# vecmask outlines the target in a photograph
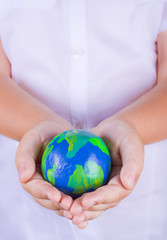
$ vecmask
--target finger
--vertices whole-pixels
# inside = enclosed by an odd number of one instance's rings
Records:
[[[69,214],[68,217],[69,215],[71,220],[72,217],[71,216],[77,216],[81,214],[82,214],[82,212],[86,210],[87,211],[94,211],[92,212],[100,211],[104,211],[112,208],[117,206],[121,201],[119,202],[108,204],[96,204],[93,206],[86,208],[84,208],[84,210],[78,214],[74,215],[72,215],[70,211],[70,216]]]
[[[101,209],[100,208],[100,206],[99,207],[99,211],[100,210],[104,207],[104,208],[108,209],[108,206],[114,206],[118,205],[119,202],[129,194],[129,192],[125,189],[124,188],[120,180],[120,179],[119,175],[116,175],[116,173],[120,174],[119,173],[120,168],[115,167],[113,173],[114,171],[114,177],[110,180],[108,184],[104,186],[99,188],[92,192],[83,194],[81,197],[76,199],[73,203],[71,207],[70,212],[73,216],[78,215],[84,210],[87,209],[98,208],[97,206],[101,205]]]
[[[104,204],[99,204],[95,202],[95,203],[93,202],[92,206],[87,206],[89,207],[84,208],[82,204],[82,199],[84,198],[80,198],[80,199],[77,200],[79,201],[74,202],[73,205],[70,210],[70,215],[73,216],[81,214],[84,210],[95,211],[102,211],[107,210],[116,206],[121,202],[119,201],[114,203]]]
[[[74,200],[72,205],[70,209],[70,212],[72,216],[77,215],[78,215],[83,211],[82,200],[84,196],[83,194],[82,196]]]
[[[71,208],[73,201],[72,197],[63,193],[61,193],[61,200],[60,205],[63,210],[69,210]]]
[[[85,209],[83,210],[96,211],[104,211],[114,207],[118,205],[118,204],[122,201],[108,204],[95,204],[95,205]]]
[[[52,186],[49,182],[45,181],[40,174],[36,172],[34,175],[27,183],[23,184],[22,185],[24,189],[28,192],[35,198],[49,200],[59,203],[62,210],[69,210],[73,202],[73,201],[72,197],[65,194],[61,192],[56,188]]]
[[[35,201],[43,207],[51,210],[62,210],[59,203],[54,202],[50,200],[41,199],[35,198],[34,199]]]
[[[85,194],[85,195],[82,200],[82,205],[84,209],[94,206],[98,204],[113,204],[119,202],[127,196],[129,195],[130,191],[127,191],[122,185],[119,176],[114,176],[116,177],[112,178],[108,184],[97,189],[93,192]]]
[[[40,174],[36,172],[31,179],[27,182],[22,184],[23,188],[28,192],[35,198],[42,199],[46,199],[58,202],[62,199],[61,192],[57,189],[51,185],[51,184],[44,180]]]
[[[137,135],[133,133],[129,133],[129,135],[124,138],[121,143],[120,148],[120,152],[122,159],[123,166],[121,171],[120,176],[122,183],[126,189],[132,190],[136,184],[142,171],[144,163],[144,149],[143,145]]]
[[[64,209],[63,213],[64,217],[65,217],[70,220],[73,218],[73,217],[69,211],[65,211]]]
[[[90,211],[85,211],[83,212],[79,215],[73,217],[72,222],[73,224],[78,225],[86,221],[92,220],[96,218],[102,214],[104,212],[102,211],[98,211],[94,212]]]
[[[26,134],[25,134],[20,143],[16,152],[15,163],[16,163],[16,167],[18,171],[19,177],[20,182],[23,183],[27,182],[33,175],[35,171],[35,161],[37,158],[41,148],[41,142],[40,137],[37,133],[36,131],[30,131]]]
[[[87,221],[85,222],[83,222],[77,226],[79,229],[85,229],[87,227],[88,223]]]

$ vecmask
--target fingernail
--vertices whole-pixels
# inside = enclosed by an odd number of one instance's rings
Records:
[[[64,217],[65,217],[71,220],[72,218],[72,216],[69,211],[63,211],[63,213]]]
[[[136,178],[132,175],[131,176],[130,175],[128,180],[129,188],[132,189],[133,189],[135,185],[136,181]]]
[[[62,203],[60,203],[60,207],[64,210],[66,209],[64,208]]]
[[[25,171],[25,167],[23,166],[21,166],[18,173],[20,179],[22,177]]]

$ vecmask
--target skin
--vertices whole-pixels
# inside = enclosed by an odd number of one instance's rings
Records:
[[[46,208],[54,210],[59,215],[71,220],[78,228],[83,229],[87,227],[88,221],[96,218],[106,210],[116,206],[133,191],[142,171],[144,162],[144,145],[162,140],[167,138],[167,129],[166,125],[167,119],[167,113],[166,109],[167,103],[167,31],[158,34],[157,47],[158,58],[157,69],[157,83],[155,87],[137,100],[113,116],[104,120],[98,125],[90,130],[102,138],[106,143],[110,151],[113,155],[113,169],[109,183],[93,192],[84,194],[79,198],[73,201],[72,198],[62,193],[42,179],[40,168],[40,159],[46,145],[53,136],[59,133],[73,128],[70,123],[42,104],[22,89],[11,80],[10,65],[1,45],[0,49],[0,133],[11,138],[20,141],[15,160],[19,175],[19,179],[24,189],[29,192],[40,205]]]

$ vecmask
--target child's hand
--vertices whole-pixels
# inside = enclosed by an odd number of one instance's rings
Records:
[[[83,194],[80,198],[76,199],[73,203],[70,210],[70,214],[73,216],[72,221],[75,224],[80,228],[85,228],[89,220],[96,218],[106,210],[115,206],[119,204],[123,199],[129,195],[135,186],[141,173],[143,168],[144,158],[144,148],[143,144],[135,132],[130,125],[125,122],[121,120],[116,120],[106,119],[93,129],[91,131],[101,137],[106,143],[112,155],[112,171],[110,179],[107,185],[101,187],[92,192]],[[64,211],[65,216],[69,211]]]
[[[19,175],[19,179],[21,183],[23,188],[32,195],[35,200],[41,205],[46,208],[54,210],[60,215],[63,216],[63,208],[68,210],[70,207],[73,201],[71,197],[64,194],[51,185],[51,184],[44,180],[41,174],[41,160],[43,152],[46,146],[52,138],[60,133],[73,128],[70,124],[62,123],[61,126],[55,122],[49,120],[47,121],[43,121],[39,123],[25,134],[21,140],[17,150],[15,159],[16,165]]]

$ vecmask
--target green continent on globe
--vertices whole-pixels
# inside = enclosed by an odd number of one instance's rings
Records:
[[[75,134],[71,135],[71,132],[66,132],[59,137],[59,139],[57,139],[57,143],[61,143],[64,139],[65,140],[67,141],[69,145],[68,147],[68,151],[66,155],[66,157],[71,158],[73,158],[75,155],[80,149],[81,148],[85,145],[86,145],[86,143],[90,140],[86,137],[85,139],[84,137],[82,138],[78,137],[77,133],[79,132],[75,130],[71,131]]]
[[[41,165],[44,178],[45,178],[45,181],[47,179],[46,174],[46,162],[48,157],[52,150],[54,146],[55,145],[49,145],[51,146],[48,145],[45,150],[42,158],[42,165]]]
[[[87,142],[90,142],[95,146],[99,147],[101,151],[107,154],[108,155],[110,155],[108,149],[103,141],[98,137],[93,137],[91,138],[86,136],[86,137],[83,136],[81,137],[77,135],[78,131],[77,130],[73,130],[74,135],[71,135],[71,132],[66,132],[57,136],[57,143],[61,143],[64,139],[65,140],[67,141],[69,145],[67,155],[66,153],[66,157],[71,158],[73,158],[79,150],[87,144]]]
[[[107,147],[103,141],[101,140],[103,139],[97,138],[92,138],[89,140],[94,146],[98,146],[101,150],[103,152],[110,156],[109,151]]]
[[[90,160],[85,164],[87,170],[84,169],[83,166],[79,165],[76,165],[76,168],[73,174],[73,175],[70,176],[68,184],[68,187],[75,189],[72,193],[75,194],[81,194],[90,189],[94,189],[94,190],[102,185],[104,177],[104,174],[102,168],[97,164],[93,161],[90,161]],[[89,173],[86,173],[87,172]]]
[[[55,185],[55,179],[54,174],[57,169],[58,162],[57,164],[57,162],[53,165],[52,169],[48,169],[47,174],[48,179],[51,184],[54,185]]]
[[[68,151],[66,155],[69,158],[73,158],[80,149],[86,145],[86,143],[90,140],[87,138],[78,138],[78,136],[77,135],[73,135],[65,139],[67,140],[69,144]]]

